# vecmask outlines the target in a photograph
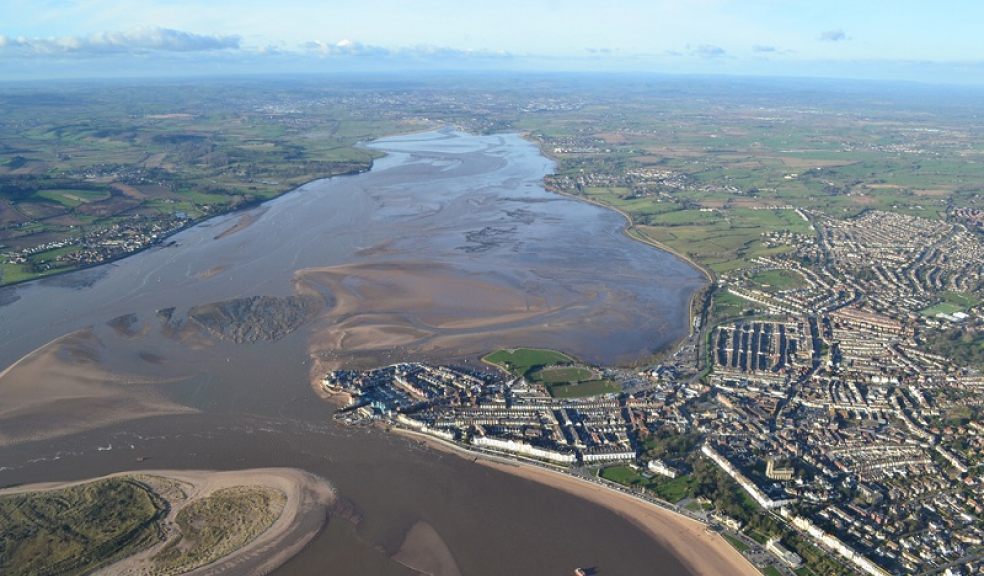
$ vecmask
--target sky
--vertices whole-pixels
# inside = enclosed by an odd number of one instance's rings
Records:
[[[977,0],[490,0],[207,0],[0,0],[0,79],[200,75],[268,73],[434,70],[603,71],[770,76],[829,77],[984,85],[984,2]]]

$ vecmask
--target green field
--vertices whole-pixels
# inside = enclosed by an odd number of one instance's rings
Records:
[[[560,364],[571,364],[576,363],[574,359],[558,351],[543,349],[520,348],[516,349],[502,349],[489,354],[481,358],[484,362],[498,366],[518,377],[525,376],[534,368],[545,367]]]
[[[552,397],[559,398],[572,398],[587,397],[612,393],[617,393],[622,390],[618,385],[606,380],[591,380],[582,382],[549,384],[547,388]]]
[[[647,479],[640,474],[637,470],[628,466],[610,466],[601,469],[600,473],[601,477],[610,481],[627,486],[636,486],[640,485],[644,486],[648,485]]]
[[[529,375],[530,380],[547,384],[552,384],[578,382],[582,382],[587,381],[595,377],[595,371],[581,367],[572,367],[552,366],[533,370]]]
[[[620,392],[621,388],[611,381],[599,379],[598,372],[594,369],[578,364],[574,358],[554,350],[540,349],[521,348],[498,350],[481,358],[484,362],[497,366],[509,372],[516,377],[523,377],[531,382],[543,384],[552,397],[561,398],[579,398]]]
[[[683,475],[673,479],[660,476],[655,476],[648,478],[629,466],[610,466],[602,469],[599,474],[606,479],[626,486],[641,487],[656,494],[660,498],[669,502],[674,503],[694,495],[696,487],[694,478],[689,475]]]
[[[36,193],[37,197],[59,203],[68,208],[73,208],[83,204],[107,199],[110,195],[107,191],[78,189],[74,190],[56,189],[46,189]]]
[[[730,271],[747,265],[752,258],[771,255],[787,251],[786,247],[770,248],[764,246],[761,235],[765,232],[786,231],[801,233],[808,231],[809,227],[793,210],[760,210],[735,208],[716,212],[704,212],[696,210],[684,210],[666,213],[651,219],[636,228],[644,237],[665,245],[692,258],[719,273]]]
[[[942,297],[945,302],[961,307],[965,311],[980,304],[980,300],[974,295],[961,292],[949,291],[942,292]]]
[[[974,295],[961,292],[950,291],[946,291],[940,294],[942,301],[919,312],[922,316],[929,317],[933,317],[940,313],[951,315],[957,312],[966,312],[980,304],[980,300]]]
[[[755,304],[724,290],[718,290],[713,297],[713,307],[711,311],[711,315],[714,320],[720,320],[737,317],[743,315],[745,311],[753,308]]]
[[[751,275],[749,280],[759,288],[767,292],[776,292],[800,288],[806,285],[805,281],[802,275],[796,271],[783,269],[771,269],[757,272]]]
[[[742,553],[746,552],[750,548],[747,544],[741,540],[727,534],[722,534],[726,541],[727,541],[735,548]]]
[[[934,317],[938,314],[942,313],[943,314],[951,315],[955,313],[965,311],[964,307],[959,305],[947,302],[942,302],[924,309],[919,312],[922,316],[929,317]]]
[[[10,576],[42,574],[85,574],[161,541],[158,523],[165,514],[165,504],[149,488],[132,478],[118,477],[57,490],[0,496],[0,573]]]

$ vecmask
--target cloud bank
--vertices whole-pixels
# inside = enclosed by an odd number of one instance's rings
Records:
[[[312,41],[304,43],[300,48],[308,54],[329,58],[334,57],[340,58],[349,57],[387,59],[420,59],[443,60],[474,59],[504,59],[513,58],[512,54],[505,52],[496,52],[477,50],[459,50],[451,48],[424,45],[394,49],[373,45],[365,44],[347,39],[332,43],[321,41]]]
[[[240,48],[240,37],[233,35],[202,35],[178,30],[163,28],[146,28],[125,32],[105,32],[84,36],[71,36],[56,38],[33,38],[0,36],[0,55],[8,54],[25,55],[56,55],[60,54],[86,56],[99,56],[97,55],[155,52],[202,52],[222,50],[235,50]]]

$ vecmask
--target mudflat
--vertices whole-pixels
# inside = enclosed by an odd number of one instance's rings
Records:
[[[103,267],[15,287],[0,297],[0,366],[10,367],[0,380],[0,484],[89,477],[147,467],[233,470],[250,467],[301,467],[330,479],[362,521],[353,528],[326,530],[276,572],[288,575],[322,574],[327,562],[353,573],[370,557],[383,573],[409,573],[394,557],[452,566],[420,554],[440,537],[462,574],[569,573],[577,565],[596,565],[611,573],[640,573],[656,563],[683,575],[688,568],[644,531],[610,509],[455,458],[413,449],[403,439],[334,425],[331,406],[312,393],[310,381],[329,365],[361,365],[397,361],[477,362],[480,356],[498,347],[551,347],[598,364],[633,363],[676,341],[688,331],[688,299],[703,282],[701,274],[677,258],[625,238],[619,214],[544,191],[541,180],[553,165],[517,135],[475,136],[446,131],[382,140],[372,145],[389,153],[366,174],[311,183],[264,205],[240,223],[241,214],[223,216],[180,232],[165,245]],[[488,540],[495,525],[526,536],[517,542]],[[535,534],[564,533],[545,545]],[[473,523],[476,508],[490,524]],[[419,521],[433,527],[407,534]]]
[[[167,399],[153,387],[161,382],[149,378],[111,372],[102,363],[101,356],[105,351],[101,340],[87,329],[57,339],[29,354],[0,373],[0,445],[51,438],[116,422],[155,416],[190,413],[196,410]]]

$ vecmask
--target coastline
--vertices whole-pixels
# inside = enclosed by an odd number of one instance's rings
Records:
[[[627,224],[623,230],[629,238],[669,253],[686,262],[703,274],[711,282],[715,281],[713,272],[699,264],[688,256],[666,245],[651,239],[632,236],[628,232],[635,227],[635,223],[629,214],[617,207],[605,204],[583,196],[555,190],[547,190],[547,191],[566,197],[584,202],[620,213],[625,219]],[[561,160],[545,149],[542,143],[533,139],[529,133],[522,133],[523,138],[537,146],[542,155],[556,163]]]
[[[178,483],[187,496],[176,504],[168,499],[168,512],[162,523],[169,527],[163,532],[171,536],[149,548],[97,570],[96,574],[136,574],[146,572],[150,559],[159,552],[174,544],[174,518],[179,511],[190,503],[205,498],[220,489],[242,486],[256,486],[276,490],[284,494],[286,501],[280,514],[270,526],[243,546],[212,562],[191,570],[187,575],[210,576],[229,574],[263,575],[271,572],[295,555],[319,533],[327,521],[330,509],[336,499],[334,488],[321,478],[303,470],[291,468],[261,468],[219,472],[195,470],[134,470],[76,481],[29,484],[0,489],[0,496],[21,493],[51,491],[110,478],[133,477],[152,486],[155,478]]]
[[[527,463],[505,456],[500,458],[472,451],[448,442],[414,431],[393,427],[388,431],[413,441],[418,441],[433,449],[467,459],[482,465],[563,491],[608,509],[639,527],[653,540],[667,549],[698,576],[719,576],[723,574],[738,576],[760,576],[760,571],[722,537],[700,522],[618,490],[582,479],[557,469]]]
[[[707,282],[702,288],[694,292],[690,299],[688,319],[688,337],[694,336],[694,320],[698,313],[698,299],[706,295],[708,288],[716,283],[716,275],[709,269],[698,263],[689,256],[653,239],[641,236],[636,230],[636,225],[631,216],[623,210],[615,206],[605,204],[587,197],[557,190],[548,189],[544,185],[544,190],[557,195],[586,203],[618,213],[626,220],[622,230],[623,235],[632,240],[668,253],[685,262],[698,271],[704,276]],[[524,132],[520,135],[529,142],[537,146],[540,154],[557,164],[561,160],[545,149],[543,143],[534,139],[529,132]],[[672,346],[667,346],[667,350],[679,347],[680,343],[687,338],[681,338]]]
[[[211,220],[247,211],[256,208],[317,181],[330,179],[341,176],[352,176],[371,171],[375,160],[370,160],[368,167],[359,168],[336,174],[311,178],[297,185],[278,193],[270,198],[260,199],[241,203],[226,211],[215,214],[211,214],[198,219],[190,220],[184,225],[167,233],[145,246],[131,252],[126,252],[99,262],[32,277],[0,285],[1,290],[33,282],[57,277],[85,270],[89,270],[113,263],[139,254],[150,249],[161,246],[170,238],[188,229]],[[220,239],[221,234],[215,238]]]
[[[703,274],[707,282],[692,294],[688,306],[688,337],[693,336],[697,305],[698,300],[716,280],[713,272],[697,263],[690,257],[660,242],[644,237],[635,232],[635,224],[630,215],[621,209],[613,206],[607,205],[589,198],[565,192],[553,190],[546,191],[568,198],[588,203],[601,208],[611,210],[623,216],[626,222],[622,229],[622,234],[629,239],[657,249],[670,254],[686,263]],[[682,337],[673,346],[668,346],[666,350],[677,348],[686,337]]]
[[[221,217],[251,210],[269,203],[312,183],[337,177],[354,176],[371,171],[375,164],[376,158],[370,158],[368,165],[333,174],[314,176],[280,192],[269,198],[255,200],[241,203],[226,211],[210,215],[190,221],[184,225],[160,237],[153,242],[137,250],[121,254],[100,262],[76,267],[0,285],[0,290],[32,282],[61,276],[84,270],[88,270],[113,263],[141,253],[152,248],[161,246],[166,240],[189,228]],[[408,130],[404,132],[395,132],[380,136],[365,142],[360,141],[350,145],[354,148],[372,149],[364,144],[391,137],[423,134],[441,129],[450,125],[438,125],[430,128]],[[451,126],[456,129],[460,127]]]
[[[513,461],[511,462],[501,462],[497,464],[504,471],[557,488],[563,489],[569,493],[601,505],[628,519],[641,527],[655,540],[673,549],[675,555],[683,558],[687,548],[693,546],[692,542],[678,542],[679,550],[664,541],[669,535],[679,533],[681,528],[666,518],[674,518],[673,513],[669,511],[660,509],[656,505],[647,504],[627,494],[586,481],[558,472],[551,473],[558,478],[553,478],[548,475],[540,478],[545,473],[540,467]],[[640,238],[635,238],[627,232],[632,224],[628,215],[616,208],[591,201],[585,198],[547,190],[577,200],[585,200],[602,208],[612,209],[624,215],[629,225],[622,228],[623,234],[638,241],[649,244],[654,247],[671,253],[690,263],[688,259],[655,243],[647,242]],[[238,211],[245,211],[256,207],[243,205],[234,210],[222,214],[214,215],[190,225],[195,225],[216,218],[220,218]],[[644,513],[624,510],[619,506],[641,506],[651,506],[654,509]],[[734,573],[741,575],[741,571],[728,570],[722,571],[712,570],[697,572],[701,574]],[[275,197],[256,204],[261,205],[298,189],[294,188]],[[652,519],[646,520],[647,515],[668,516],[658,522]],[[117,260],[134,255],[154,245],[150,245],[138,251],[122,255]],[[691,327],[692,325],[693,302],[699,291],[691,297]],[[691,539],[700,539],[703,532],[699,532],[691,535]],[[50,275],[49,277],[72,272],[79,269],[74,269]],[[490,460],[485,456],[481,464],[497,467],[485,462]],[[114,259],[91,266],[93,267],[109,263],[117,259]],[[694,561],[701,561],[703,557],[697,554]],[[685,520],[684,516],[676,519],[679,522]],[[563,484],[570,483],[568,488],[557,483]],[[694,266],[700,270],[706,274],[702,268]],[[311,181],[323,180],[322,177]],[[430,131],[424,129],[423,134]],[[592,492],[601,491],[597,495]],[[605,502],[614,498],[613,502]],[[688,559],[686,564],[692,563]],[[303,548],[303,543],[298,546]]]

